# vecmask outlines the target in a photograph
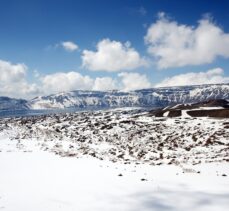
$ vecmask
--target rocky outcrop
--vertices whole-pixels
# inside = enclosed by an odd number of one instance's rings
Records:
[[[158,109],[150,111],[150,114],[155,116],[158,117],[178,117],[182,116],[186,117],[190,116],[191,117],[206,117],[225,118],[229,118],[229,103],[227,100],[221,99],[217,99],[219,100],[210,100],[202,102],[191,104],[179,104],[175,106],[167,107],[162,109]]]

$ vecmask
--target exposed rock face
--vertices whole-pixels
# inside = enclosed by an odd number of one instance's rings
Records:
[[[195,110],[187,111],[187,114],[193,117],[209,117],[224,118],[229,118],[229,109],[224,109],[212,110],[208,109],[210,110]]]
[[[152,110],[150,113],[155,116],[158,117],[164,117],[162,116],[171,117],[178,117],[183,115],[194,117],[208,117],[225,118],[229,118],[229,103],[228,101],[223,99],[218,99],[220,100],[208,100],[208,101],[191,104],[179,104],[175,106],[173,106],[167,107],[163,109]]]

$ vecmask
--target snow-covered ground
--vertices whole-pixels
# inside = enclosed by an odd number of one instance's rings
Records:
[[[228,121],[224,119],[196,118],[154,118],[145,113],[139,114],[116,110],[90,113],[80,113],[73,115],[53,115],[44,117],[28,118],[2,119],[0,131],[0,210],[13,211],[54,211],[58,210],[71,211],[107,210],[111,211],[166,210],[198,210],[218,211],[229,210],[229,174],[228,153]],[[177,146],[167,144],[175,138]],[[129,147],[133,147],[133,154]]]
[[[184,174],[182,169],[176,166],[172,166],[126,165],[103,161],[98,160],[94,158],[71,158],[67,157],[63,158],[50,153],[37,150],[32,145],[28,146],[27,152],[16,150],[14,141],[6,140],[1,140],[0,167],[1,171],[0,176],[0,210],[15,211],[51,211],[62,210],[66,211],[75,210],[118,210],[122,211],[133,210],[212,210],[229,210],[229,178],[221,175],[225,174],[229,175],[229,171],[228,164],[224,163],[213,164],[204,164],[190,167],[194,170],[201,172],[197,173],[187,170]]]

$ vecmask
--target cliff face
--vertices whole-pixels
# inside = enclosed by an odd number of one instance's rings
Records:
[[[211,99],[229,99],[229,84],[222,84],[220,85],[210,85],[188,86],[180,87],[158,88],[139,90],[127,92],[115,91],[100,92],[98,91],[77,91],[65,92],[53,95],[37,97],[27,103],[31,109],[46,109],[53,108],[51,109],[76,108],[80,108],[95,107],[99,108],[114,107],[142,106],[157,107],[163,107],[180,103],[192,103],[204,101]]]
[[[47,109],[54,109],[77,108],[99,108],[126,107],[136,106],[139,107],[163,107],[177,104],[192,103],[200,102],[212,99],[229,99],[229,84],[218,84],[214,85],[185,86],[181,87],[155,88],[126,92],[118,91],[78,91],[64,92],[47,96],[40,96],[30,100],[14,99],[6,97],[0,97],[0,110],[4,110]]]

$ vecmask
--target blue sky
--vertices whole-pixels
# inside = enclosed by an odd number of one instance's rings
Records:
[[[0,0],[0,59],[2,63],[0,71],[6,75],[6,70],[13,73],[0,80],[0,85],[4,83],[3,91],[6,87],[12,87],[19,81],[11,80],[11,75],[21,77],[28,90],[33,86],[31,93],[24,92],[19,96],[26,97],[31,97],[36,95],[73,89],[108,89],[111,83],[110,88],[118,88],[126,90],[151,87],[157,85],[182,85],[183,77],[188,81],[198,79],[196,83],[202,83],[199,79],[200,73],[207,73],[200,76],[206,77],[206,82],[228,82],[229,72],[229,2],[225,0],[218,1],[214,0],[190,1],[172,0],[19,0]],[[58,80],[71,85],[60,89],[55,89],[54,85]],[[77,49],[70,50],[63,46],[64,41],[77,45]],[[14,96],[10,88],[0,94]],[[22,70],[14,70],[21,64],[27,67]],[[202,45],[196,44],[200,39],[207,43]],[[190,61],[182,57],[186,54],[190,56]],[[63,75],[73,72],[81,75]],[[157,31],[161,31],[159,37],[155,38]],[[119,50],[111,51],[115,45]],[[83,81],[87,81],[80,85],[74,84]],[[185,75],[183,74],[196,73],[196,75]],[[153,24],[155,29],[149,32]],[[201,24],[201,20],[208,21]],[[207,38],[204,34],[211,34]],[[215,70],[208,74],[208,70]],[[62,73],[61,77],[55,74]],[[90,80],[84,79],[87,75]],[[48,84],[51,78],[53,83]],[[185,35],[186,40],[181,41]],[[98,49],[99,42],[102,47]],[[98,78],[96,86],[94,81]],[[194,41],[189,44],[189,39]],[[116,60],[120,60],[119,65]],[[105,65],[112,66],[109,68]]]

